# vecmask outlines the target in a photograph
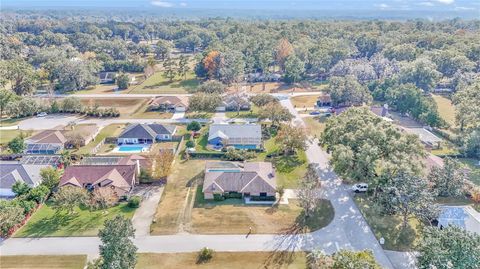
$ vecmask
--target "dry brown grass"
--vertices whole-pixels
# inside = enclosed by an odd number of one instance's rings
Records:
[[[189,185],[194,185],[191,182],[202,177],[205,163],[205,160],[195,160],[183,161],[177,158],[174,165],[172,172],[167,180],[167,184],[156,212],[155,218],[156,222],[151,225],[151,233],[156,235],[163,234],[173,234],[178,232],[182,220],[182,216],[186,206],[185,202],[188,191]]]
[[[197,264],[197,253],[154,254],[150,253],[140,254],[136,268],[148,269],[159,268],[159,264],[163,268],[180,268],[184,269],[201,268],[218,269],[222,268],[237,269],[268,269],[272,268],[281,269],[294,269],[307,268],[307,264],[306,253],[302,252],[217,252],[209,262],[201,264]]]
[[[4,269],[50,269],[54,268],[71,269],[80,269],[84,268],[87,259],[86,255],[44,255],[30,256],[0,256],[0,267]]]
[[[145,105],[148,100],[146,99],[141,99],[119,98],[82,98],[80,100],[83,105],[90,106],[97,104],[101,108],[116,108],[120,112],[121,116],[127,116],[133,114],[140,106]]]
[[[325,128],[327,119],[324,115],[320,117],[309,117],[303,118],[304,121],[306,125],[307,135],[312,136],[319,138],[322,134]]]
[[[319,95],[307,95],[305,96],[297,96],[293,97],[290,99],[293,105],[298,108],[310,107],[314,107]]]

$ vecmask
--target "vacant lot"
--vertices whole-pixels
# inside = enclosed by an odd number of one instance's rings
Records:
[[[401,216],[382,215],[379,209],[375,207],[373,202],[364,195],[356,195],[354,199],[359,208],[373,231],[377,239],[385,238],[385,244],[383,247],[388,250],[403,251],[411,251],[417,243],[420,236],[422,225],[417,219],[413,217],[409,219],[408,225],[404,229],[402,226],[402,220]]]
[[[257,83],[249,84],[246,88],[248,92],[255,93],[287,93],[298,92],[317,91],[321,91],[325,90],[328,85],[323,83],[310,82],[300,83],[295,84],[297,85],[286,84],[282,82],[269,82],[264,84],[262,83]],[[234,86],[229,89],[233,92],[238,90],[238,86]]]
[[[135,209],[129,208],[125,202],[105,210],[92,211],[85,209],[75,208],[74,213],[70,214],[53,209],[48,202],[36,211],[25,225],[14,234],[14,237],[38,237],[61,236],[95,236],[98,234],[98,230],[103,227],[105,220],[110,219],[120,214],[128,218],[133,216]]]
[[[85,146],[79,149],[76,153],[81,154],[85,154],[92,153],[92,150],[107,137],[115,137],[119,135],[123,130],[125,126],[125,124],[112,124],[103,128],[96,137],[95,139]],[[112,150],[111,149],[110,145],[103,145],[98,152],[99,153],[104,153],[110,150]]]
[[[86,106],[92,106],[97,105],[101,108],[116,108],[120,113],[122,117],[131,115],[137,111],[140,107],[145,105],[148,100],[146,99],[138,99],[116,98],[90,98],[86,99],[80,99],[81,103]]]
[[[0,267],[4,269],[49,269],[53,268],[64,269],[80,269],[84,268],[87,259],[86,255],[55,255],[57,256],[49,255],[38,255],[34,256],[0,256]]]
[[[167,183],[157,210],[155,217],[155,221],[151,226],[151,233],[156,235],[161,234],[173,234],[178,232],[183,221],[183,214],[187,206],[187,196],[191,187],[195,188],[194,182],[198,180],[199,181],[203,179],[203,172],[205,165],[205,160],[192,160],[184,161],[177,158],[172,171],[167,180]]]
[[[199,84],[200,83],[193,72],[189,72],[186,77],[186,79],[176,77],[171,83],[166,77],[165,79],[163,72],[159,71],[161,72],[157,72],[142,83],[136,86],[129,89],[128,93],[173,93],[188,93],[194,91]]]
[[[438,111],[442,119],[443,119],[449,124],[453,127],[455,126],[455,108],[453,105],[451,100],[446,97],[439,95],[432,95],[433,98],[437,104],[438,108]]]
[[[252,105],[251,109],[247,111],[238,111],[240,112],[234,111],[230,111],[225,113],[226,117],[229,118],[257,118],[258,116],[259,110],[260,108],[254,105]]]
[[[303,96],[297,96],[293,97],[290,99],[295,108],[305,108],[314,107],[319,96],[320,95],[307,95]]]
[[[124,115],[125,118],[130,118],[149,119],[168,119],[172,117],[173,113],[154,111],[150,111],[148,105],[148,101],[146,100],[142,105],[135,110],[135,111],[128,115]]]
[[[31,136],[33,133],[33,131],[12,130],[0,130],[0,145],[4,145],[6,144],[14,138],[20,135],[22,135],[26,137]]]
[[[209,119],[213,117],[214,113],[208,112],[197,112],[193,111],[191,112],[187,112],[184,117],[188,119]]]
[[[197,253],[154,254],[150,253],[140,254],[136,268],[147,269],[159,268],[159,264],[163,268],[202,269],[221,269],[225,268],[234,269],[254,269],[258,268],[269,269],[302,269],[307,268],[307,264],[306,253],[302,252],[217,252],[209,262],[202,264],[197,264]]]
[[[322,228],[329,224],[334,216],[333,208],[330,202],[325,200],[320,200],[318,208],[315,214],[308,223],[303,223],[304,219],[302,213],[303,211],[296,200],[290,200],[288,205],[263,206],[261,205],[245,205],[242,199],[227,199],[223,201],[208,201],[203,199],[202,186],[199,185],[196,192],[195,201],[191,215],[191,221],[189,227],[189,232],[201,234],[247,234],[249,231],[249,227],[252,227],[252,232],[260,234],[283,233],[296,232],[308,232]]]

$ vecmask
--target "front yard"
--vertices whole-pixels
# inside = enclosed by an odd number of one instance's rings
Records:
[[[418,242],[423,223],[422,225],[419,220],[413,217],[410,218],[407,227],[403,230],[401,216],[384,215],[380,213],[379,209],[374,206],[374,203],[366,196],[362,194],[359,195],[355,195],[354,200],[371,228],[377,239],[384,238],[385,240],[384,249],[398,251],[412,251]]]
[[[83,269],[87,262],[87,255],[33,255],[31,256],[0,256],[0,267],[4,269],[50,269],[54,268],[65,269]]]
[[[98,234],[98,230],[103,227],[105,220],[110,219],[120,214],[128,218],[134,217],[133,216],[135,209],[128,207],[126,203],[122,203],[116,206],[104,210],[90,211],[90,210],[77,207],[74,213],[70,215],[65,212],[61,212],[53,209],[48,202],[36,211],[25,225],[14,234],[14,237],[41,237],[64,236],[95,236]]]
[[[139,85],[133,87],[127,92],[133,94],[165,94],[188,93],[193,91],[199,86],[200,82],[195,76],[194,72],[192,70],[187,74],[186,79],[178,78],[178,77],[171,82],[165,77],[163,72],[159,71],[154,74]]]
[[[318,208],[313,216],[304,224],[303,211],[296,200],[289,199],[289,205],[248,205],[244,204],[243,199],[228,199],[221,201],[204,200],[202,190],[202,185],[198,185],[190,218],[189,232],[200,234],[247,234],[252,226],[252,233],[263,234],[300,232],[308,232],[320,229],[326,226],[332,221],[334,214],[333,208],[330,202],[326,200],[320,200]]]
[[[303,96],[297,96],[290,98],[291,101],[295,108],[310,108],[315,106],[317,100],[320,95],[305,95]]]
[[[225,268],[234,269],[256,268],[271,269],[301,269],[308,268],[307,263],[306,253],[302,252],[216,252],[211,260],[206,263],[201,264],[197,264],[197,253],[183,253],[167,254],[145,253],[140,254],[136,268],[148,269],[159,268],[159,264],[163,268],[202,269],[221,269]]]
[[[226,117],[229,118],[258,118],[259,108],[260,110],[260,108],[254,105],[252,105],[250,110],[244,111],[238,111],[240,112],[234,111],[229,111],[225,113]]]

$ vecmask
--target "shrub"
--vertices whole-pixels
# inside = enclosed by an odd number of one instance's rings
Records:
[[[186,142],[186,147],[189,148],[194,148],[195,146],[195,145],[194,141],[190,140]]]
[[[91,194],[90,200],[88,204],[89,208],[93,210],[105,209],[113,206],[117,203],[119,198],[117,194],[112,190],[114,189],[106,188],[96,188]]]
[[[198,254],[197,263],[205,263],[209,261],[213,258],[214,252],[214,250],[206,247],[205,247],[201,249]]]
[[[214,197],[214,201],[224,201],[225,199],[225,197],[223,195],[219,194],[214,194],[213,197]]]
[[[133,208],[138,208],[140,204],[141,200],[141,197],[137,196],[132,196],[128,201],[128,207]]]
[[[225,154],[225,159],[229,161],[244,161],[248,159],[255,158],[256,154],[253,152],[252,152],[245,150],[238,150],[234,148],[228,148],[226,153]]]
[[[187,126],[187,130],[190,131],[198,131],[202,128],[201,127],[200,123],[196,121],[194,121],[190,122]]]

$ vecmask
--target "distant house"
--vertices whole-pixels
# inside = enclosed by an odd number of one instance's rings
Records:
[[[132,124],[125,129],[120,135],[117,140],[118,145],[127,144],[151,144],[157,141],[170,141],[175,134],[177,127],[173,125],[151,124]]]
[[[257,124],[212,124],[209,129],[208,138],[208,145],[209,145],[217,149],[229,146],[232,146],[238,149],[257,149],[261,147],[262,137],[261,126]]]
[[[428,148],[431,149],[437,149],[441,147],[441,143],[443,140],[431,132],[424,128],[419,127],[421,128],[403,128],[407,133],[417,135],[422,143]]]
[[[189,102],[188,97],[166,96],[162,96],[164,97],[158,97],[151,100],[149,104],[149,108],[152,110],[157,110],[171,112],[185,112],[188,108]]]
[[[27,154],[56,154],[64,149],[67,139],[64,135],[61,130],[45,130],[25,140],[26,147],[25,152]]]
[[[471,232],[474,232],[480,235],[480,213],[475,210],[470,206],[440,206],[440,213],[438,218],[438,222],[437,226],[440,228],[446,227],[451,225],[459,227]]]
[[[98,75],[99,81],[100,79],[100,84],[104,84],[113,83],[115,82],[115,79],[117,75],[117,73],[113,72],[99,72]]]
[[[202,191],[205,199],[213,199],[217,196],[227,196],[250,198],[256,197],[261,199],[270,200],[275,199],[276,191],[276,179],[274,170],[272,164],[268,162],[247,162],[243,163],[237,162],[206,162],[205,177]]]
[[[113,189],[117,196],[121,197],[128,194],[133,188],[137,181],[138,169],[139,169],[137,165],[133,164],[134,165],[73,165],[66,168],[59,184],[60,187],[67,186],[73,186],[87,189],[87,190],[92,191],[97,188],[109,188]]]
[[[32,165],[22,164],[18,162],[0,162],[0,198],[14,197],[15,195],[12,190],[12,186],[17,182],[22,182],[26,184],[31,187],[36,187],[41,183],[40,170],[50,165]]]
[[[223,98],[222,104],[215,110],[220,111],[237,111],[238,109],[242,111],[249,110],[250,110],[251,106],[248,95],[245,93],[240,93],[242,94],[225,95]]]
[[[332,102],[331,98],[329,94],[322,94],[322,95],[318,97],[315,105],[319,108],[327,107],[331,107],[332,106]]]

